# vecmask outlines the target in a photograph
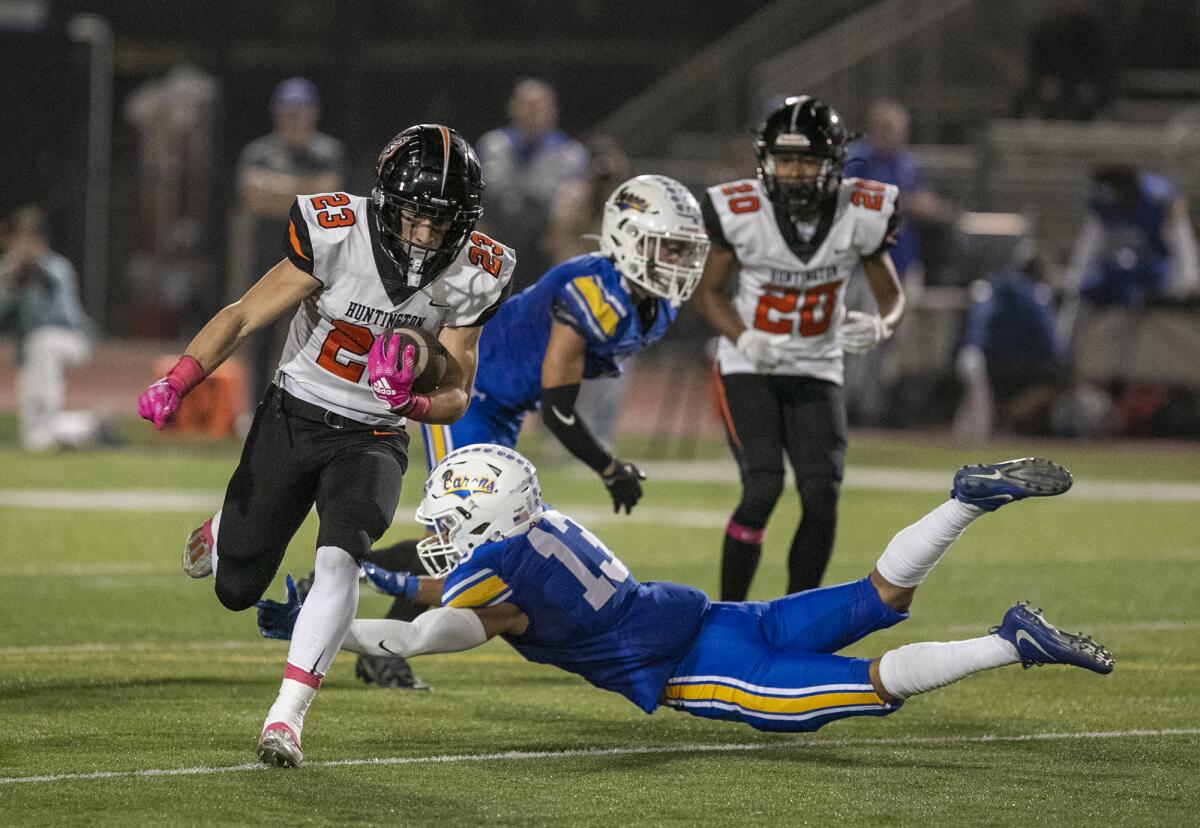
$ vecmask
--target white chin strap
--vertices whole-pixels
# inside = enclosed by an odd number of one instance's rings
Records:
[[[408,250],[409,264],[406,276],[408,287],[419,287],[425,268],[426,260],[435,252],[430,249],[410,242]]]

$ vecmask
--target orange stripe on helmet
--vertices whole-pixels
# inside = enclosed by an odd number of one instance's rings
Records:
[[[443,142],[443,176],[440,195],[444,195],[444,190],[447,177],[450,157],[450,147],[451,143],[449,131],[445,126],[438,125]]]

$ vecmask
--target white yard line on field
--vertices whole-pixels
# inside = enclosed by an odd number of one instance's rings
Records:
[[[223,494],[219,490],[67,489],[0,489],[0,507],[82,511],[200,512],[217,509]],[[1068,497],[1091,500],[1183,503],[1200,503],[1200,483],[1173,481],[1077,480]],[[915,492],[948,492],[953,472],[850,466],[846,472],[844,488]],[[644,465],[653,481],[737,484],[737,468],[729,461],[647,461]],[[640,522],[694,526],[706,528],[723,526],[728,517],[728,506],[718,510],[642,507],[629,516],[619,517],[622,523]],[[600,522],[615,519],[607,509],[571,508],[572,513],[591,522]]]
[[[632,755],[743,752],[814,748],[895,747],[916,747],[938,745],[976,744],[1133,738],[1155,738],[1200,735],[1200,728],[1177,728],[1173,729],[1140,729],[1115,731],[1065,732],[1004,735],[830,739],[811,738],[749,743],[661,745],[550,751],[512,751],[482,754],[456,754],[415,757],[370,758],[307,762],[305,768],[409,765],[607,757]],[[258,763],[246,763],[232,766],[113,771],[32,776],[0,777],[0,784],[88,781],[119,778],[206,775],[244,771],[263,771],[269,769]]]

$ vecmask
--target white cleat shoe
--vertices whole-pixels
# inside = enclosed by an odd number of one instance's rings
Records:
[[[189,534],[182,557],[182,566],[186,574],[192,578],[203,578],[213,574],[212,559],[212,551],[214,543],[211,517]]]
[[[257,744],[256,752],[260,762],[273,767],[298,767],[304,760],[299,738],[289,726],[281,722],[275,722],[266,726]]]

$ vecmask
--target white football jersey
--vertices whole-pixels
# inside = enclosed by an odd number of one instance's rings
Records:
[[[836,341],[836,331],[845,315],[843,303],[848,281],[858,268],[860,257],[872,255],[882,247],[896,212],[897,187],[867,180],[851,178],[841,181],[832,213],[823,212],[814,226],[796,228],[790,244],[778,222],[789,220],[777,214],[760,179],[748,179],[708,188],[711,209],[705,209],[710,239],[733,250],[740,264],[734,306],[747,328],[797,337],[799,357],[769,370],[756,369],[727,338],[721,337],[716,355],[721,373],[761,373],[808,376],[841,384],[843,380],[842,351]]]
[[[287,255],[290,261],[321,282],[323,286],[304,300],[292,320],[276,380],[289,393],[361,422],[399,426],[405,422],[374,396],[368,384],[367,354],[376,336],[397,327],[424,328],[436,334],[443,328],[481,325],[494,313],[507,294],[507,286],[516,263],[513,250],[475,231],[450,266],[428,286],[388,289],[380,278],[383,271],[401,279],[390,259],[378,248],[366,198],[339,193],[298,196],[293,204],[288,231]]]

